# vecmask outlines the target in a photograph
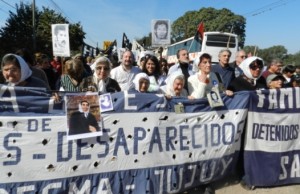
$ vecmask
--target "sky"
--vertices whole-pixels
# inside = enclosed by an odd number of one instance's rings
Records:
[[[116,40],[120,47],[123,33],[125,33],[130,41],[141,38],[148,35],[151,31],[151,20],[156,19],[168,19],[172,22],[183,15],[188,11],[197,11],[203,8],[212,7],[216,9],[227,8],[237,15],[243,15],[246,19],[246,38],[245,45],[258,46],[258,48],[263,49],[278,45],[282,45],[288,50],[288,54],[294,54],[300,51],[300,0],[125,0],[35,0],[36,7],[41,11],[43,6],[55,10],[60,13],[72,23],[80,22],[86,35],[85,43],[103,48],[103,41],[112,41]],[[9,16],[9,11],[15,12],[15,5],[20,3],[20,0],[0,0],[0,28],[4,25]],[[32,3],[34,0],[23,0],[24,3]]]

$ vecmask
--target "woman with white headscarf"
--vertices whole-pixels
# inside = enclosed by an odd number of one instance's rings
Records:
[[[162,91],[168,99],[172,98],[173,97],[186,97],[190,98],[185,88],[184,87],[185,82],[185,78],[183,74],[180,72],[173,72],[166,81],[166,85],[162,86],[161,89]]]
[[[252,56],[254,57],[249,57],[243,61],[240,65],[241,68],[243,72],[243,74],[233,80],[232,80],[227,89],[233,91],[233,92],[242,91],[253,90],[266,89],[267,87],[266,81],[264,77],[262,76],[264,64],[263,59],[259,58],[260,57]]]
[[[138,73],[135,77],[133,81],[135,88],[136,91],[142,93],[147,93],[149,88],[150,82],[148,75],[145,73]]]
[[[1,67],[2,73],[5,80],[5,84],[6,84],[10,86],[33,87],[37,87],[42,88],[48,90],[50,90],[49,86],[43,81],[36,77],[32,76],[32,72],[30,68],[23,58],[17,55],[13,54],[7,54],[2,58]]]
[[[107,57],[102,56],[102,57],[97,58],[95,62],[91,65],[92,70],[94,71],[93,76],[90,76],[84,79],[80,87],[82,88],[81,91],[93,91],[93,92],[97,91],[101,93],[101,94],[108,93],[112,93],[121,91],[121,89],[117,81],[109,77],[112,65],[110,61]]]

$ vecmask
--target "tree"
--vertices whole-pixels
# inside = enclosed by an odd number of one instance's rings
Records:
[[[18,49],[24,47],[28,48],[32,48],[33,46],[33,40],[32,33],[33,35],[32,22],[32,10],[31,6],[27,5],[25,5],[21,1],[20,6],[16,5],[16,13],[14,13],[10,11],[9,17],[6,22],[6,25],[1,29],[0,30],[1,39],[2,51],[6,53],[11,52],[9,53],[14,52]],[[35,10],[35,15],[39,18],[39,14],[37,10]]]
[[[0,51],[2,55],[9,52],[15,52],[17,49],[25,47],[31,51],[33,51],[33,47],[32,10],[32,6],[21,2],[19,6],[16,4],[16,13],[10,12],[9,17],[6,22],[6,25],[0,29],[0,41],[1,45],[6,45]],[[43,7],[43,11],[39,11],[36,7],[35,13],[36,51],[41,52],[47,54],[51,56],[53,52],[52,51],[52,45],[51,24],[64,23],[69,23],[69,21],[58,13],[53,10],[48,9]],[[81,48],[85,34],[79,22],[74,24],[69,24],[70,49],[77,52],[81,50]]]
[[[239,45],[241,48],[244,46],[245,38],[245,27],[246,21],[244,17],[239,15],[236,15],[229,10],[224,8],[220,10],[215,9],[210,7],[211,8],[203,8],[198,11],[189,11],[179,18],[173,22],[172,27],[172,38],[175,42],[194,36],[197,30],[198,25],[201,21],[204,22],[205,27],[205,31],[216,31],[229,32],[237,34],[239,38]]]
[[[229,10],[224,8],[224,9],[219,10],[209,7],[211,8],[203,8],[198,11],[189,11],[185,13],[185,14],[174,21],[171,27],[171,43],[177,42],[190,37],[195,36],[196,31],[198,26],[201,21],[203,21],[205,26],[205,31],[215,31],[230,32],[234,33],[238,35],[239,43],[239,47],[243,48],[245,40],[245,31],[246,19],[242,16],[236,15]],[[151,45],[151,37],[150,32],[149,36],[143,37],[137,41],[140,43],[144,40],[147,40],[147,44],[146,47]]]

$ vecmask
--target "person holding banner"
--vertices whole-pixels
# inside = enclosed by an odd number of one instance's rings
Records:
[[[211,72],[211,57],[209,54],[205,53],[200,56],[198,66],[199,70],[198,73],[197,73],[193,75],[188,78],[188,83],[189,93],[191,97],[197,99],[205,97],[208,93],[212,92],[212,88],[214,87],[218,88],[219,92],[221,90],[221,86],[219,89],[219,87],[221,84],[219,80],[220,79],[217,75],[217,73]],[[233,92],[229,90],[225,90],[227,91],[223,91],[229,96],[233,96]]]
[[[188,78],[190,76],[194,74],[195,73],[193,70],[193,66],[190,64],[189,55],[188,51],[185,49],[180,49],[177,51],[177,55],[178,63],[177,63],[170,67],[169,72],[168,70],[168,75],[167,80],[173,73],[178,72],[182,73],[184,76],[185,83],[187,83]],[[188,88],[187,84],[184,87],[187,92],[188,92]]]
[[[62,91],[76,92],[80,92],[80,84],[85,76],[84,71],[84,67],[82,61],[78,59],[70,59],[65,62],[65,68],[66,74],[62,75],[60,79],[60,85],[59,90]]]
[[[180,72],[174,72],[166,81],[166,85],[162,86],[161,89],[162,91],[165,95],[167,99],[171,99],[173,97],[186,97],[191,98],[188,94],[184,87],[185,82],[185,78],[183,74]]]
[[[69,134],[67,135],[74,135],[86,133],[95,132],[100,131],[100,128],[96,119],[94,115],[89,112],[90,106],[89,102],[85,100],[82,100],[79,105],[79,111],[77,111],[71,114],[70,118],[69,127]]]
[[[32,75],[32,71],[29,66],[22,57],[19,56],[14,54],[7,54],[2,58],[1,67],[2,73],[5,80],[5,84],[11,86],[32,87],[36,87],[40,88],[44,90],[50,90],[49,86],[43,81],[33,76]]]
[[[149,84],[150,86],[150,81],[148,75],[145,73],[138,73],[135,77],[133,81],[133,82],[135,86],[135,91],[142,93],[146,93],[148,92]]]
[[[110,60],[106,57],[102,56],[98,58],[97,58],[95,62],[91,65],[91,67],[94,71],[93,75],[83,79],[83,80],[80,86],[81,87],[81,91],[90,91],[89,87],[91,86],[96,88],[96,90],[102,94],[119,92],[122,90],[121,89],[117,81],[109,77],[112,65]]]
[[[267,89],[266,79],[262,76],[264,64],[263,59],[260,58],[255,56],[251,56],[253,57],[249,57],[242,62],[240,66],[243,71],[243,74],[231,81],[230,86],[229,84],[228,90],[230,90],[234,92],[241,91],[264,89]]]
[[[282,75],[278,74],[270,74],[267,78],[266,80],[268,88],[271,89],[279,89],[284,87],[284,83],[286,80]]]

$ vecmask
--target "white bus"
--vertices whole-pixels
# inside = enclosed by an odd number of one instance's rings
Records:
[[[192,61],[198,57],[203,53],[207,53],[211,55],[212,57],[212,62],[217,63],[218,61],[218,54],[221,49],[229,49],[232,53],[232,55],[229,62],[233,62],[235,59],[235,54],[238,50],[238,39],[236,34],[220,32],[204,32],[202,43],[200,39],[198,41],[193,38],[195,37],[191,37],[182,41],[173,44],[165,48],[165,49],[162,55],[166,58],[169,64],[173,64],[177,62],[177,59],[176,54],[179,49],[183,49],[183,48],[189,51],[189,57],[191,61]]]

